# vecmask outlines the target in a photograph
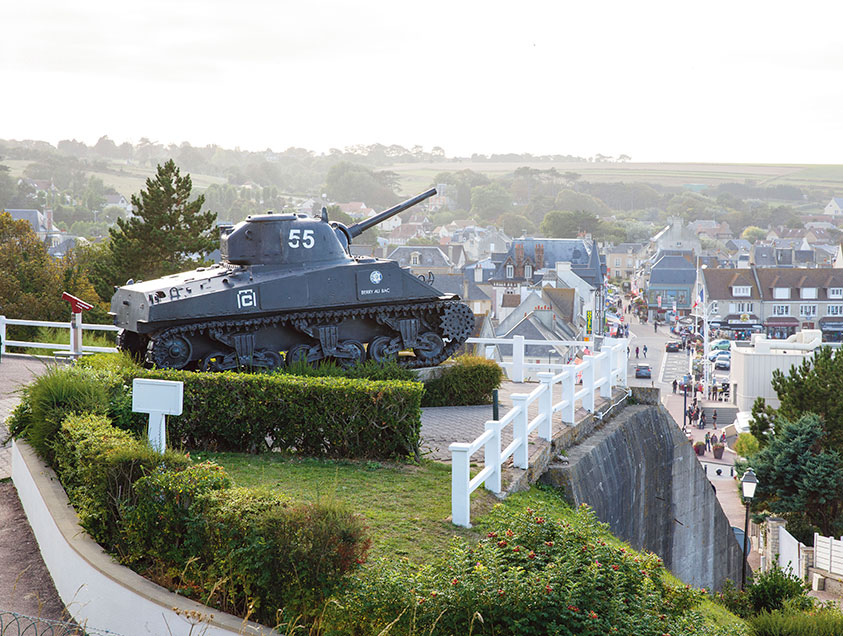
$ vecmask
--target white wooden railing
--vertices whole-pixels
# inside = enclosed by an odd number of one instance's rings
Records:
[[[7,347],[20,347],[48,349],[54,351],[68,352],[72,356],[77,356],[85,352],[117,352],[116,347],[101,347],[81,344],[81,330],[91,330],[117,332],[119,328],[112,325],[106,325],[82,323],[80,313],[74,313],[72,321],[64,322],[39,321],[16,319],[10,319],[0,314],[0,355],[5,354]],[[69,330],[69,338],[67,343],[45,343],[11,340],[6,339],[6,329],[7,325],[46,327]]]
[[[449,447],[452,459],[452,524],[470,528],[470,494],[481,485],[495,493],[500,493],[502,466],[511,456],[516,468],[526,470],[528,466],[528,440],[530,433],[537,429],[540,439],[551,441],[553,434],[553,418],[556,413],[561,413],[561,421],[571,426],[575,424],[576,403],[580,402],[583,408],[590,413],[594,412],[596,395],[611,399],[613,386],[627,387],[627,339],[604,339],[600,353],[583,356],[581,364],[564,364],[559,373],[538,372],[539,384],[530,394],[512,393],[513,408],[500,419],[486,421],[484,433],[470,443],[452,443]],[[482,448],[484,452],[484,468],[472,479],[470,475],[470,457]],[[513,440],[506,448],[502,450],[501,431],[511,423]],[[522,338],[520,343],[523,363],[523,345],[537,342],[551,346],[558,341],[527,341]],[[530,421],[529,409],[533,402],[538,402],[538,415]],[[510,339],[477,339],[482,344],[489,342],[510,344]],[[568,345],[582,348],[595,343],[572,342],[564,341]],[[554,395],[557,385],[561,391],[557,402]],[[582,387],[577,390],[579,381]]]

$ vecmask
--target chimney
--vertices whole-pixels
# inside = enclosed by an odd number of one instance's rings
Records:
[[[541,243],[537,243],[535,246],[535,264],[537,269],[540,269],[544,267],[544,245]]]
[[[515,243],[515,257],[516,267],[521,266],[524,260],[524,245],[521,243]]]
[[[54,228],[53,225],[53,209],[45,209],[45,223],[47,232],[52,232]]]

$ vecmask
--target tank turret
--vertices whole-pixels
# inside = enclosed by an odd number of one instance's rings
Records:
[[[301,359],[312,363],[329,358],[347,366],[368,358],[379,360],[394,358],[402,365],[413,367],[440,364],[472,334],[474,319],[471,310],[454,295],[444,295],[391,260],[351,256],[350,241],[368,229],[436,194],[433,188],[365,220],[349,226],[329,221],[324,208],[320,218],[299,214],[271,214],[251,216],[224,233],[220,240],[221,264],[120,287],[112,298],[111,309],[116,326],[122,327],[117,346],[158,367],[221,370],[248,367],[275,368]]]

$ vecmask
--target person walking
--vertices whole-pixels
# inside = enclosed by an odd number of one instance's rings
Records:
[[[713,423],[713,427],[716,431],[717,427],[717,413],[716,408],[713,412],[712,419]]]
[[[710,451],[711,449],[711,437],[708,431],[705,435],[705,443],[706,451]]]
[[[704,410],[701,414],[701,428],[703,428],[703,430],[706,426],[706,420]]]
[[[723,431],[720,438],[720,443],[724,445],[725,447],[726,441],[726,436],[725,431]]]
[[[677,393],[678,382],[676,378],[674,378],[672,385],[673,392],[674,394]]]
[[[648,349],[646,345],[644,345],[643,348],[643,353],[645,359],[647,356],[647,351]]]
[[[640,347],[636,346],[635,351],[636,355],[636,359],[640,358],[639,357],[639,348]]]

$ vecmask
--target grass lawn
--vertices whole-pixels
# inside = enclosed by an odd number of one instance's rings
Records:
[[[265,486],[282,491],[297,500],[315,501],[321,498],[334,498],[365,517],[371,529],[373,542],[370,554],[374,557],[406,557],[418,562],[448,545],[454,536],[479,537],[478,530],[460,528],[450,523],[450,499],[451,478],[449,465],[426,461],[419,465],[303,459],[294,459],[278,454],[247,455],[232,453],[198,453],[193,458],[210,459],[222,465],[238,486]],[[472,495],[472,516],[479,516],[498,501],[492,494],[480,488]]]

